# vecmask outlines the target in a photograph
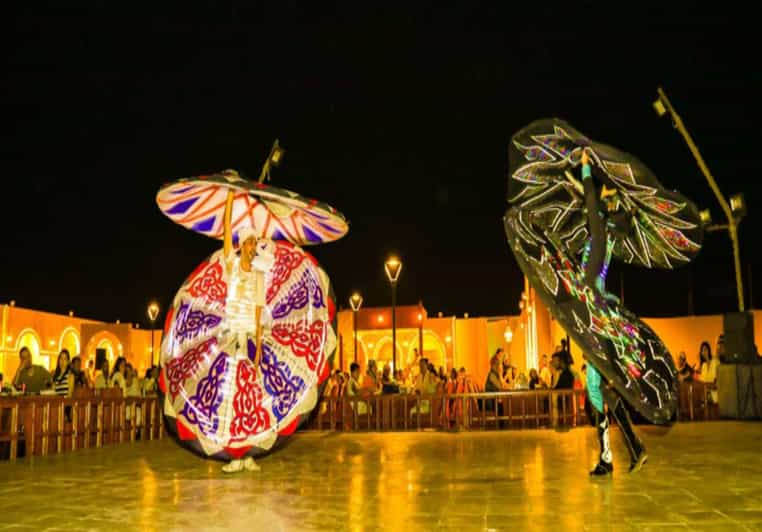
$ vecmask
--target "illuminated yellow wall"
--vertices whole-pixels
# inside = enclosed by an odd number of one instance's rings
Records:
[[[84,359],[94,357],[95,349],[99,344],[111,346],[115,356],[122,354],[140,371],[144,371],[151,358],[151,331],[135,329],[129,324],[112,324],[66,315],[62,315],[7,305],[2,305],[2,336],[0,340],[0,371],[9,379],[14,375],[19,363],[18,352],[23,345],[29,347],[33,354],[34,362],[43,366],[50,370],[54,369],[59,351],[66,348],[72,356],[80,356]],[[155,350],[157,354],[161,340],[161,331],[155,331]]]

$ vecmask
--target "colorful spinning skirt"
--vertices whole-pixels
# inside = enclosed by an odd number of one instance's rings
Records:
[[[161,352],[160,386],[164,416],[168,430],[185,447],[203,456],[223,460],[260,455],[275,449],[305,421],[316,406],[323,383],[328,377],[337,343],[335,328],[335,303],[330,281],[315,259],[299,247],[284,241],[276,241],[274,266],[265,274],[266,304],[263,313],[262,351],[258,368],[253,363],[256,353],[254,319],[244,346],[240,345],[241,334],[231,334],[225,310],[228,280],[221,250],[215,253],[192,273],[181,287],[167,316]]]

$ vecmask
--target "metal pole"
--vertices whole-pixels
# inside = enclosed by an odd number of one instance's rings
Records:
[[[733,249],[738,302],[738,307],[740,312],[745,312],[743,283],[740,260],[740,252],[738,240],[738,220],[734,219],[730,206],[724,197],[701,155],[692,138],[685,127],[681,119],[672,106],[662,88],[658,86],[657,91],[660,99],[672,117],[675,127],[682,135],[697,162],[698,165],[708,182],[728,220],[728,229]]]
[[[354,339],[354,362],[358,362],[358,349],[357,326],[357,311],[353,309],[353,317]]]
[[[392,368],[397,371],[396,356],[396,283],[392,281],[392,332],[393,354]]]

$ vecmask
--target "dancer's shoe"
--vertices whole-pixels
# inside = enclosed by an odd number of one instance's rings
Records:
[[[591,472],[590,470],[590,477],[601,477],[613,474],[613,463],[607,463],[601,460]]]
[[[246,470],[252,472],[261,470],[261,467],[256,463],[252,457],[247,457],[244,461],[244,465]]]
[[[648,455],[643,451],[642,451],[636,460],[632,462],[629,469],[629,473],[634,473],[638,471],[646,464],[648,459]]]
[[[222,471],[226,473],[235,473],[244,471],[245,467],[244,460],[236,459],[222,467]]]

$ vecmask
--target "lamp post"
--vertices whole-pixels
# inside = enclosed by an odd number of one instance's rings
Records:
[[[154,325],[159,313],[159,305],[155,302],[151,302],[148,307],[147,312],[149,319],[151,323],[151,358],[149,362],[149,367],[153,364],[155,352],[154,349]]]
[[[363,301],[362,297],[359,293],[355,292],[350,298],[350,305],[353,311],[353,319],[354,341],[354,361],[358,363],[358,342],[357,323],[357,319],[358,313],[362,305]]]
[[[385,263],[385,271],[391,285],[392,293],[392,343],[393,351],[392,366],[393,370],[397,370],[396,359],[396,286],[402,267],[402,263],[395,257],[390,257]]]
[[[652,105],[659,117],[669,113],[672,119],[674,127],[681,133],[716,197],[727,219],[727,225],[711,225],[711,216],[708,210],[700,211],[701,220],[707,227],[707,231],[727,230],[731,240],[734,258],[738,305],[739,312],[745,311],[743,283],[740,259],[740,251],[738,239],[738,226],[741,220],[746,213],[746,207],[743,195],[738,194],[730,198],[730,204],[724,197],[701,155],[692,138],[685,127],[680,117],[674,109],[662,88],[658,86],[657,91],[658,96]]]
[[[278,167],[286,151],[279,145],[279,140],[276,139],[262,168],[258,182],[262,183],[266,180],[270,181],[270,167]]]

